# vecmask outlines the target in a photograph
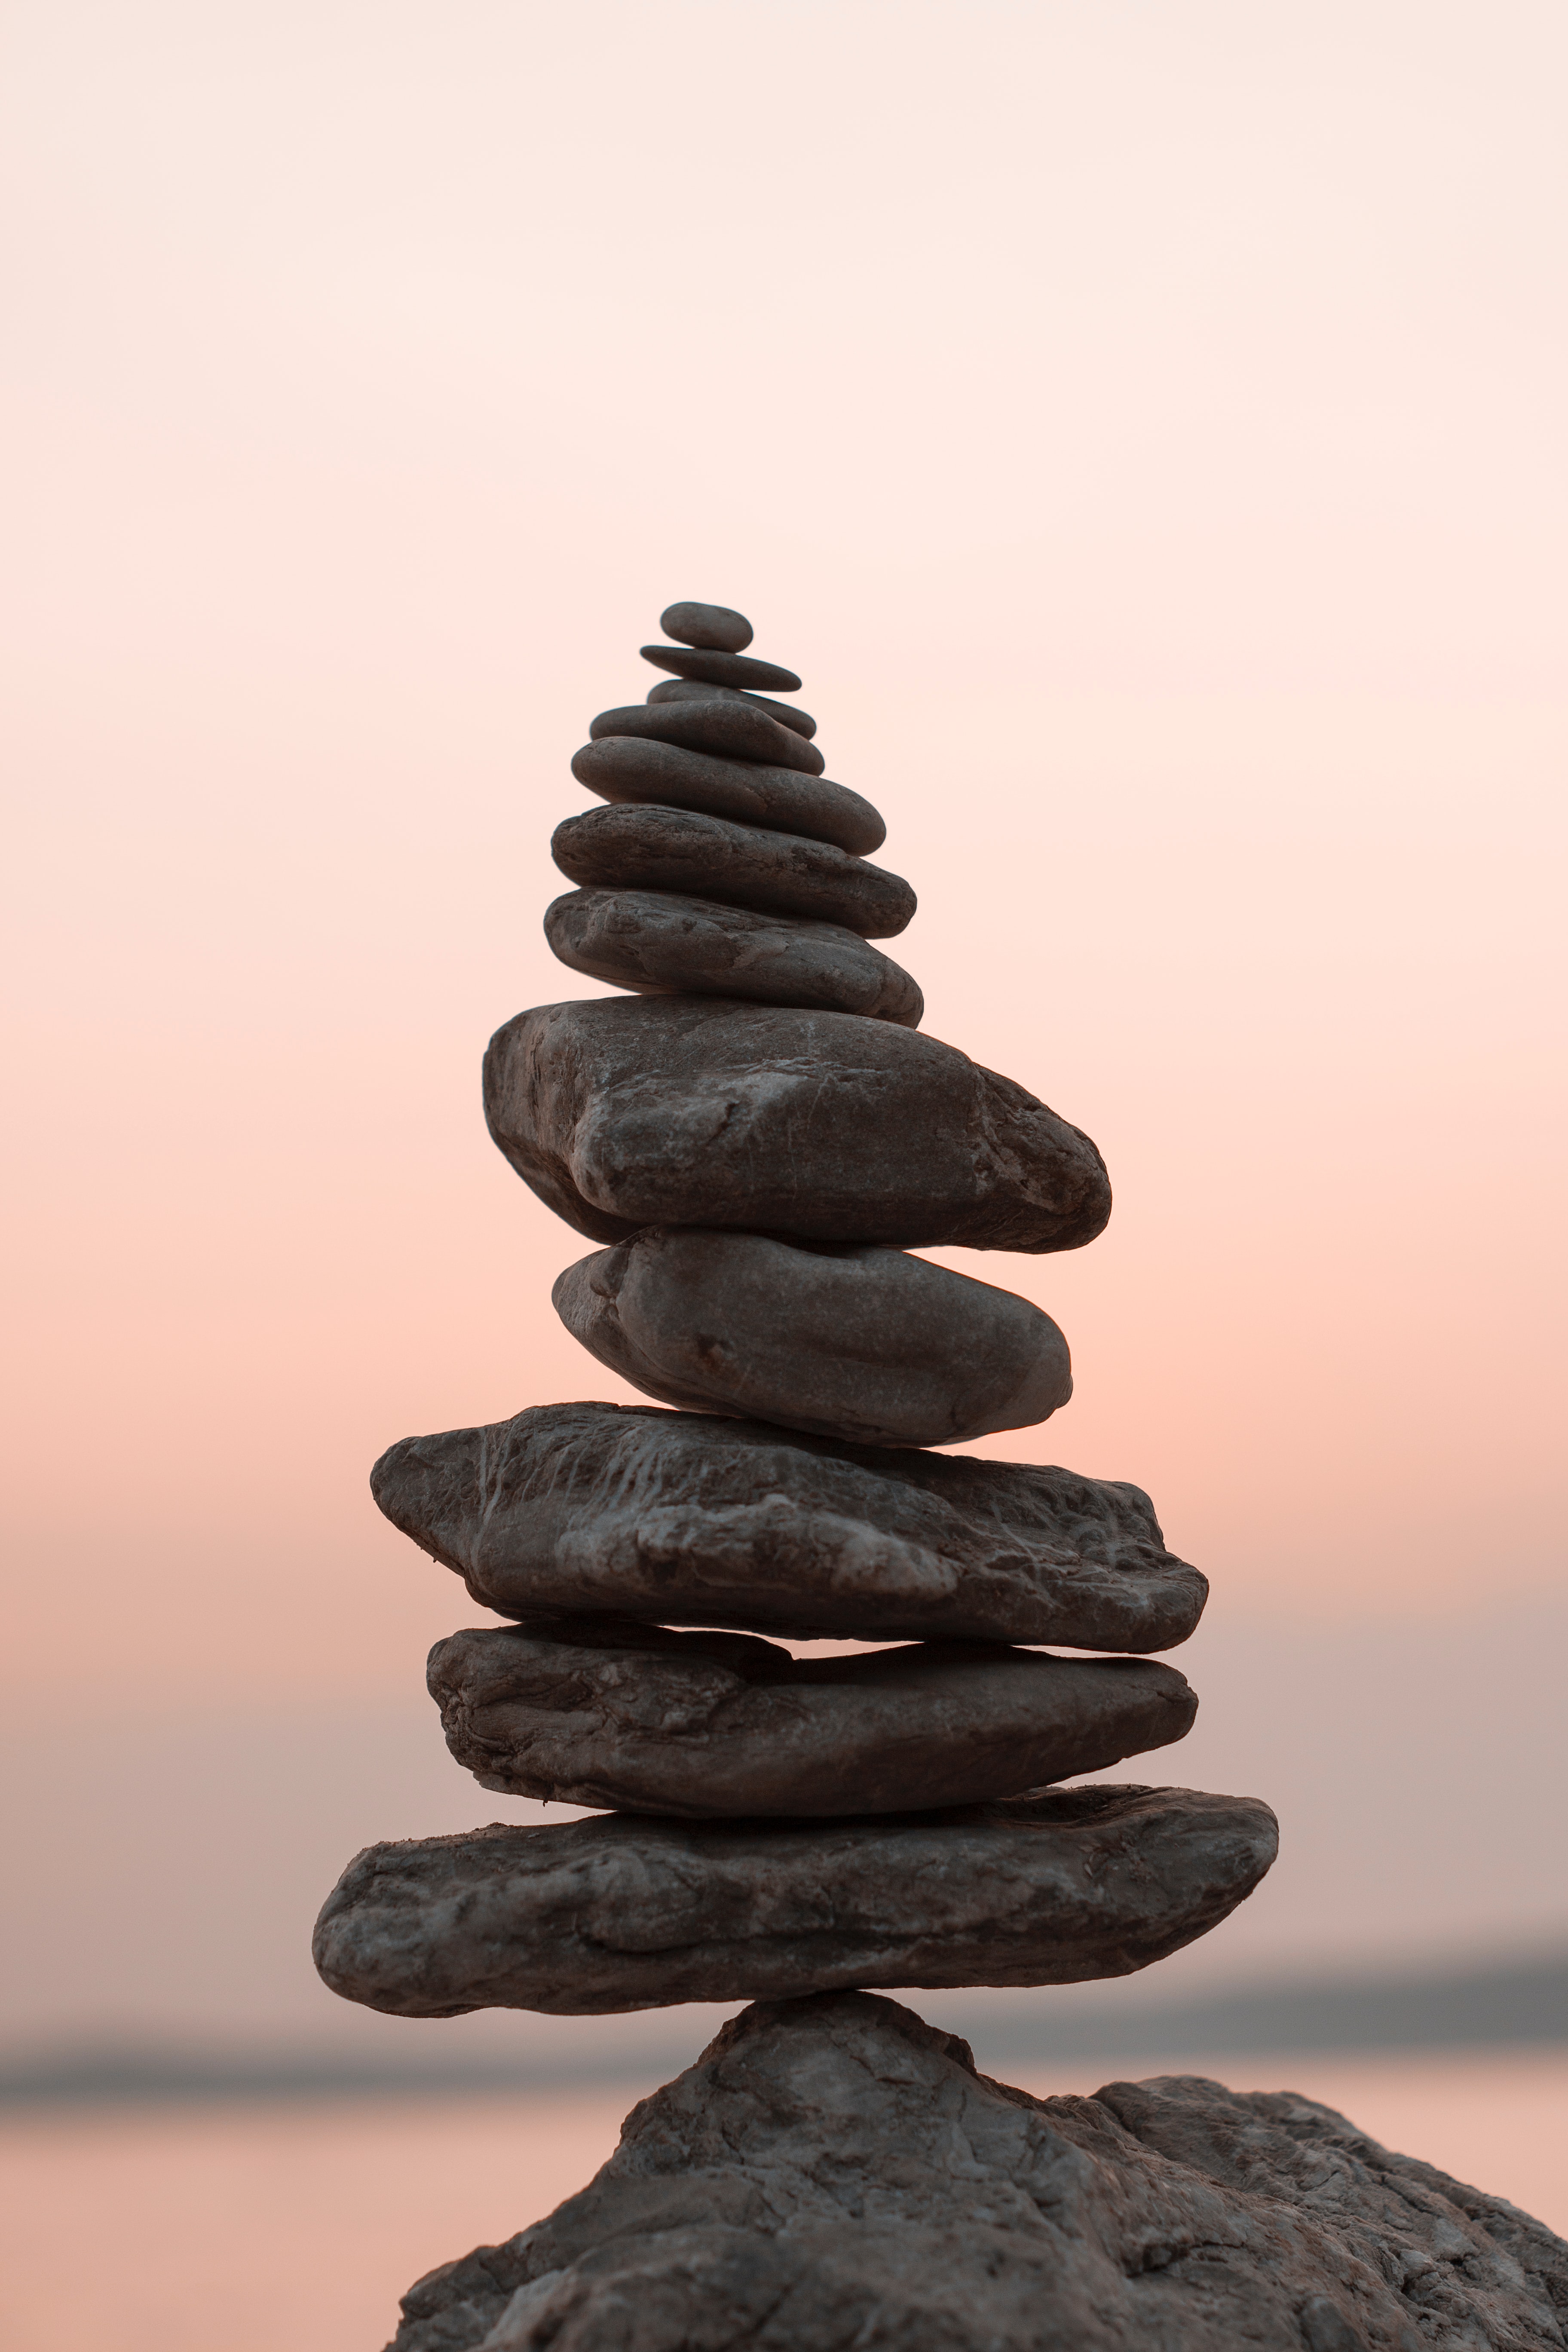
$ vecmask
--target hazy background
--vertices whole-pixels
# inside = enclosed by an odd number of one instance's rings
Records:
[[[1101,1144],[1119,1195],[1106,1237],[1062,1259],[942,1255],[1047,1307],[1072,1341],[1079,1393],[1049,1427],[984,1447],[1146,1485],[1174,1547],[1213,1576],[1210,1617],[1178,1659],[1204,1697],[1189,1743],[1127,1772],[1263,1795],[1282,1815],[1281,1863],[1244,1913],[1128,2000],[1303,1973],[1459,1964],[1568,1942],[1563,1844],[1559,1119],[1552,1076],[1562,911],[1567,26],[1548,3],[869,0],[8,0],[0,92],[11,603],[6,616],[13,1267],[5,1788],[16,1803],[5,2054],[137,2038],[229,2047],[693,2053],[706,2020],[379,2021],[327,1996],[306,1956],[313,1911],[357,1845],[538,1811],[480,1792],[446,1759],[421,1675],[426,1644],[484,1612],[375,1515],[364,1473],[393,1438],[620,1388],[556,1326],[547,1286],[582,1249],[489,1145],[476,1084],[486,1035],[524,1004],[585,991],[542,947],[551,826],[586,803],[566,767],[594,713],[655,683],[635,651],[675,596],[734,603],[805,682],[832,773],[879,803],[922,910],[895,951],[926,988],[929,1029],[1036,1090]]]

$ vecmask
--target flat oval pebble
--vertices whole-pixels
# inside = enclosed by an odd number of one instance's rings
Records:
[[[824,756],[808,741],[739,698],[724,701],[706,698],[702,700],[655,706],[645,703],[611,709],[597,715],[590,724],[590,739],[595,742],[610,736],[650,739],[733,760],[754,761],[792,769],[814,777],[825,772]]]
[[[1026,1298],[895,1250],[855,1245],[805,1249],[760,1234],[651,1229],[564,1270],[551,1295],[563,1323],[592,1354],[644,1393],[694,1412],[723,1412],[862,1445],[944,1445],[1044,1422],[1073,1391],[1068,1345],[1057,1324]]]
[[[484,1098],[491,1136],[520,1175],[560,1216],[595,1240],[615,1243],[648,1225],[694,1225],[912,1247],[954,1245],[1040,1253],[1081,1246],[1101,1231],[1110,1213],[1109,1179],[1093,1142],[1023,1088],[937,1040],[893,1024],[841,1013],[683,997],[574,1001],[522,1012],[493,1036],[485,1059]]]
[[[765,692],[787,692],[799,690],[804,683],[798,675],[783,667],[740,653],[691,650],[680,645],[647,645],[640,648],[643,659],[682,678]]]
[[[827,844],[687,810],[637,803],[593,808],[560,823],[552,837],[552,854],[558,867],[578,885],[680,893],[843,927],[863,937],[889,938],[904,930],[917,909],[916,895],[905,879]]]
[[[313,1946],[317,1968],[333,1991],[393,2015],[444,2016],[490,2006],[563,2014],[612,2012],[686,2002],[779,1999],[853,1987],[1041,1986],[1131,1974],[1215,1927],[1258,1885],[1276,1855],[1278,1823],[1259,1801],[1174,1790],[1100,1785],[921,1816],[803,1824],[753,1820],[695,1822],[615,1812],[557,1826],[494,1825],[458,1835],[372,1846],[351,1864],[321,1913]]]
[[[553,953],[574,970],[641,993],[697,993],[787,1005],[826,1008],[917,1027],[924,1007],[921,991],[908,973],[849,929],[658,892],[599,890],[563,895],[547,909],[543,926]]]
[[[853,855],[866,854],[880,845],[887,829],[879,813],[859,795],[823,777],[808,776],[792,768],[718,757],[659,740],[614,735],[584,745],[572,757],[572,772],[579,782],[607,802],[647,803],[697,809],[742,822],[831,842]]]
[[[685,601],[673,604],[659,615],[659,625],[666,635],[685,646],[740,654],[752,642],[753,630],[748,619],[736,610],[698,601]]]
[[[742,1634],[677,1633],[598,1617],[534,1620],[519,1628],[467,1630],[435,1643],[426,1674],[452,1755],[489,1790],[550,1801],[696,1818],[773,1814],[823,1816],[910,1811],[1011,1796],[1180,1740],[1194,1722],[1197,1699],[1178,1671],[1149,1660],[1067,1658],[987,1643],[920,1644],[847,1656],[793,1658],[784,1648]]]
[[[800,709],[739,689],[716,687],[692,681],[668,679],[651,688],[645,699],[650,707],[682,701],[720,699],[737,701],[759,710],[808,740],[816,735],[817,723],[813,716]]]
[[[506,1617],[595,1611],[660,1624],[738,1628],[792,1640],[981,1640],[1147,1654],[1186,1640],[1202,1616],[1207,1581],[1167,1550],[1149,1497],[1135,1486],[1047,1467],[904,1449],[853,1447],[739,1420],[587,1402],[531,1408],[506,1423],[401,1440],[374,1467],[371,1489],[382,1512],[425,1551],[462,1576],[473,1600]]]

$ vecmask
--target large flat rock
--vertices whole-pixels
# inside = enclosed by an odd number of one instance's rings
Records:
[[[905,1811],[1011,1796],[1172,1743],[1190,1728],[1197,1701],[1182,1675],[1152,1660],[1063,1658],[993,1644],[931,1644],[839,1656],[793,1658],[787,1650],[744,1634],[676,1633],[599,1617],[534,1620],[517,1629],[468,1630],[436,1643],[426,1675],[452,1754],[487,1787],[509,1795],[692,1818],[749,1814],[828,1815]]]
[[[516,1171],[557,1214],[595,1240],[616,1243],[649,1225],[693,1225],[914,1247],[953,1244],[1037,1254],[1083,1245],[1101,1231],[1110,1213],[1110,1181],[1094,1143],[1022,1087],[934,1039],[891,1024],[847,1014],[694,998],[605,999],[542,1006],[519,1014],[494,1034],[484,1060],[484,1101],[491,1135]]]
[[[682,1821],[618,1812],[537,1828],[496,1824],[464,1834],[372,1846],[351,1862],[320,1915],[312,1950],[323,1980],[341,1995],[387,2013],[430,2018],[495,2006],[570,2014],[615,2012],[693,2001],[784,1997],[860,1986],[1037,1986],[1124,1975],[1155,1962],[1216,1926],[1257,1885],[1275,1857],[1278,1824],[1258,1800],[1100,1784],[933,1813],[844,1821]]]
[[[504,1423],[400,1441],[373,1469],[372,1488],[381,1510],[425,1550],[463,1576],[474,1600],[515,1619],[557,1612],[610,1612],[656,1623],[735,1627],[796,1639],[972,1639],[1130,1652],[1159,1651],[1184,1640],[1197,1623],[1208,1589],[1200,1572],[1167,1551],[1149,1498],[1137,1487],[1052,1468],[897,1449],[858,1448],[736,1420],[590,1402],[534,1407]]]
[[[559,824],[552,837],[552,854],[559,868],[580,886],[680,892],[738,906],[842,926],[866,938],[892,937],[905,929],[916,911],[916,894],[904,878],[830,845],[690,810],[628,804],[593,808]]]
[[[837,1011],[918,1028],[923,1011],[922,992],[908,972],[848,929],[661,892],[595,888],[567,894],[552,902],[544,917],[544,931],[554,954],[571,968],[619,987],[647,994],[694,994]]]
[[[1562,2346],[1568,2306],[1568,2245],[1513,2206],[1374,2142],[1336,2112],[1289,2092],[1240,2094],[1193,2076],[1111,2084],[1092,2097],[1037,2098],[977,2075],[969,2048],[889,2000],[852,1991],[754,2008],[729,2023],[691,2069],[633,2110],[615,2154],[588,2187],[528,2230],[428,2273],[407,2293],[393,2352],[711,2352],[743,2346],[763,2352],[1544,2352]]]
[[[1056,1324],[1027,1299],[899,1251],[849,1244],[804,1247],[757,1234],[654,1228],[564,1270],[552,1292],[558,1313],[585,1347],[639,1390],[681,1408],[733,1413],[865,1445],[941,1445],[1042,1423],[1072,1395],[1068,1346]]]

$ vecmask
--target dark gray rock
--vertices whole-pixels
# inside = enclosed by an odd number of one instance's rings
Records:
[[[407,2293],[394,2352],[707,2352],[744,2345],[758,2352],[1544,2352],[1562,2346],[1568,2305],[1568,2245],[1514,2207],[1371,2140],[1334,2111],[1289,2092],[1240,2094],[1193,2076],[1111,2084],[1093,2097],[1037,2098],[976,2075],[969,2046],[876,1995],[848,1992],[753,2008],[727,2024],[693,2067],[632,2111],[616,2153],[586,2189],[516,2237],[431,2272]]]
[[[736,1420],[598,1403],[537,1406],[498,1424],[402,1440],[380,1458],[370,1481],[380,1509],[423,1549],[464,1577],[472,1599],[507,1617],[594,1611],[658,1623],[739,1627],[794,1639],[921,1640],[959,1638],[1139,1653],[1163,1650],[1187,1638],[1199,1620],[1208,1588],[1200,1572],[1167,1551],[1149,1498],[1136,1487],[1047,1467],[898,1449],[855,1447]]]
[[[1110,1217],[1110,1181],[1093,1142],[1023,1088],[936,1040],[890,1023],[842,1013],[691,998],[586,1000],[530,1009],[498,1030],[485,1056],[484,1099],[492,1138],[518,1172],[557,1214],[596,1241],[616,1242],[649,1224],[687,1224],[914,1247],[952,1244],[1037,1254],[1080,1246],[1095,1237]]]
[[[431,2018],[490,2006],[579,2015],[872,1986],[1046,1985],[1129,1974],[1186,1945],[1218,1924],[1255,1888],[1275,1858],[1278,1823],[1258,1800],[1098,1783],[985,1805],[868,1820],[685,1822],[618,1812],[536,1828],[498,1823],[463,1834],[371,1846],[348,1865],[316,1923],[316,1967],[333,1991],[384,2012]]]
[[[1195,1715],[1196,1698],[1179,1672],[1149,1660],[1064,1658],[994,1644],[935,1644],[798,1660],[779,1646],[742,1634],[676,1633],[605,1618],[537,1619],[516,1630],[468,1630],[436,1643],[426,1675],[452,1754],[489,1790],[536,1799],[683,1817],[879,1813],[1001,1799],[1110,1765],[1184,1738]]]
[[[595,889],[572,893],[552,902],[544,918],[544,930],[554,954],[569,967],[616,985],[647,994],[696,994],[843,1012],[917,1028],[924,1008],[921,991],[909,973],[847,929],[658,892]]]
[[[767,692],[789,692],[800,689],[803,682],[798,675],[783,667],[742,654],[715,651],[689,650],[682,646],[659,644],[640,647],[643,659],[684,679]]]
[[[916,910],[916,895],[904,879],[829,845],[690,811],[654,806],[614,805],[588,810],[560,824],[552,837],[552,853],[559,867],[579,885],[680,892],[773,913],[836,924],[867,937],[889,938],[904,930]]]
[[[732,609],[694,600],[674,603],[659,615],[659,625],[667,635],[688,646],[740,654],[752,642],[753,630],[746,617]]]
[[[854,1444],[890,1447],[950,1444],[1043,1422],[1071,1397],[1068,1347],[1058,1326],[1036,1306],[1016,1295],[891,1249],[840,1244],[801,1247],[763,1234],[655,1227],[563,1271],[552,1297],[565,1325],[592,1353],[643,1392],[695,1412],[729,1412]]]
[[[674,702],[715,699],[734,700],[759,710],[808,740],[816,734],[817,721],[802,709],[735,688],[717,687],[696,681],[668,679],[652,688],[646,698],[647,704],[656,707]]]
[[[883,842],[887,829],[879,813],[859,795],[821,776],[808,776],[795,768],[720,757],[655,740],[613,735],[584,746],[572,757],[573,774],[603,800],[700,809],[720,816],[834,843],[854,855],[867,855]]]
[[[658,740],[730,759],[761,761],[814,776],[824,774],[824,756],[813,744],[737,696],[725,701],[706,696],[700,700],[653,705],[647,702],[611,709],[597,715],[589,725],[591,740],[626,737]]]

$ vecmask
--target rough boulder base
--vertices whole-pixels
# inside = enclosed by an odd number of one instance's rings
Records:
[[[908,972],[847,928],[652,891],[590,889],[565,895],[552,902],[544,915],[545,936],[557,958],[574,970],[638,993],[701,995],[830,1010],[918,1027],[924,1008],[921,992]]]
[[[651,1224],[694,1225],[912,1247],[957,1245],[1037,1254],[1083,1246],[1105,1227],[1111,1200],[1104,1163],[1090,1139],[1020,1087],[937,1040],[882,1020],[713,999],[576,1000],[522,1012],[494,1034],[484,1060],[484,1103],[492,1138],[518,1173],[565,1221],[598,1242],[617,1242]]]
[[[647,805],[610,805],[586,811],[558,824],[552,837],[552,855],[561,870],[581,886],[678,892],[772,913],[839,925],[865,938],[891,938],[906,928],[917,908],[916,895],[906,880],[835,845],[692,811]]]
[[[1207,1580],[1166,1550],[1150,1500],[1138,1487],[1047,1467],[896,1449],[856,1448],[738,1420],[589,1402],[531,1408],[506,1423],[400,1441],[376,1463],[370,1483],[378,1506],[399,1529],[464,1578],[472,1598],[506,1617],[604,1611],[654,1623],[734,1627],[793,1639],[969,1639],[1131,1652],[1162,1651],[1187,1638],[1202,1615]]]
[[[680,1821],[618,1812],[540,1828],[499,1824],[462,1834],[372,1846],[351,1862],[320,1915],[313,1947],[317,1968],[333,1991],[386,2013],[433,2018],[488,2006],[578,2015],[871,1986],[1036,1986],[1130,1974],[1205,1934],[1248,1895],[1274,1861],[1279,1827],[1258,1801],[1168,1789],[1096,1784],[990,1804],[861,1819]]]
[[[802,1657],[750,1635],[668,1632],[612,1618],[534,1620],[517,1629],[468,1629],[436,1643],[426,1675],[452,1754],[487,1787],[513,1796],[689,1818],[728,1815],[840,1815],[987,1801],[1109,1766],[1184,1737],[1197,1710],[1192,1689],[1173,1668],[1142,1659],[1067,1659],[992,1644],[930,1644],[834,1657]]]
[[[408,2292],[392,2352],[712,2352],[742,2345],[766,2352],[1544,2352],[1562,2346],[1568,2310],[1568,2245],[1513,2207],[1370,2140],[1339,2114],[1288,2092],[1240,2095],[1197,2077],[1110,2084],[1094,2097],[1036,2098],[976,2074],[969,2048],[890,2000],[852,1992],[754,2007],[727,2025],[693,2067],[632,2111],[617,2150],[588,2187],[521,2235],[433,2271]]]
[[[1026,1298],[898,1251],[849,1244],[804,1248],[758,1234],[654,1228],[565,1270],[552,1289],[557,1312],[584,1346],[642,1391],[693,1412],[734,1413],[855,1444],[889,1446],[948,1444],[1042,1423],[1072,1395],[1068,1345],[1054,1322]]]

